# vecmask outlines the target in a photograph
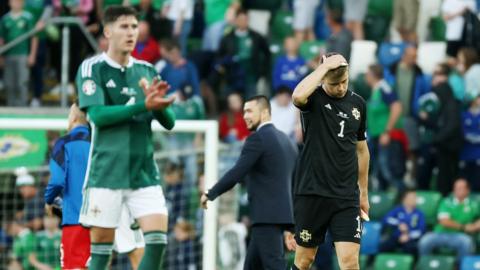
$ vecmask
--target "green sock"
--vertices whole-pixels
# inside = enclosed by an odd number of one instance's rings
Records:
[[[92,243],[91,246],[91,259],[89,265],[89,270],[104,270],[106,269],[109,262],[110,256],[112,252],[113,243]]]
[[[145,248],[144,255],[139,265],[139,269],[143,269],[154,270],[162,269],[163,256],[167,242],[167,237],[165,233],[160,231],[153,231],[144,233],[145,244]]]

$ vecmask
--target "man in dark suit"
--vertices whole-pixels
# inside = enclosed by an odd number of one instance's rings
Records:
[[[252,222],[251,237],[247,253],[244,269],[258,269],[281,270],[286,269],[286,263],[284,257],[284,231],[293,225],[292,195],[291,194],[292,178],[297,155],[297,150],[286,135],[274,127],[271,121],[271,110],[269,100],[264,96],[256,96],[248,99],[244,106],[244,118],[249,129],[255,132],[247,138],[240,156],[234,167],[230,170],[206,193],[201,197],[201,204],[205,208],[208,200],[213,200],[233,187],[237,183],[241,181],[248,175],[246,182],[250,206],[250,213]],[[295,244],[287,231],[286,236],[287,248],[293,249]]]

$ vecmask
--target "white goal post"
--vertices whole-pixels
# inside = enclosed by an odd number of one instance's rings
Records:
[[[205,134],[205,161],[204,166],[205,188],[209,188],[215,184],[218,178],[218,151],[219,147],[218,138],[218,121],[210,120],[193,121],[189,120],[177,120],[174,127],[173,132],[200,132]],[[216,269],[217,219],[217,212],[218,210],[216,202],[209,202],[209,207],[204,213],[203,238],[203,269]],[[30,119],[12,118],[0,118],[0,130],[66,130],[68,125],[67,119],[50,119],[34,118]],[[157,122],[153,120],[152,125],[153,131],[167,131]]]

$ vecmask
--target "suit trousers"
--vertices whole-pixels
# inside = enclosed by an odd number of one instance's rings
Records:
[[[281,225],[269,224],[258,224],[251,227],[251,237],[249,245],[248,245],[246,258],[244,266],[244,270],[282,270],[286,269],[286,263],[284,249],[283,233],[284,229]]]

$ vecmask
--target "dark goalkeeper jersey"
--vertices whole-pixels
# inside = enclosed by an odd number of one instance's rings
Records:
[[[334,98],[327,95],[320,85],[309,98],[307,104],[299,108],[301,112],[302,125],[304,134],[304,147],[301,153],[296,173],[294,191],[296,195],[313,195],[350,200],[359,200],[358,175],[358,162],[356,150],[357,141],[366,140],[366,103],[361,97],[349,90],[343,98]]]

